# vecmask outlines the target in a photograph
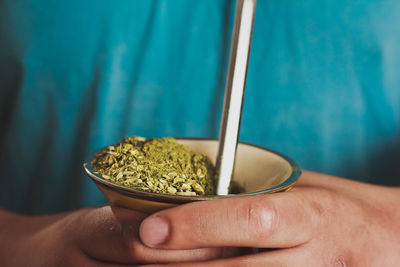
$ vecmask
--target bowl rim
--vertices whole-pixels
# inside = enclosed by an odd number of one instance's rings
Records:
[[[293,159],[279,152],[257,145],[245,142],[238,142],[238,145],[241,144],[264,150],[274,154],[282,158],[288,162],[292,169],[291,175],[281,183],[275,186],[265,189],[252,192],[240,193],[236,194],[220,195],[185,196],[179,195],[174,195],[150,192],[145,191],[132,188],[117,184],[107,180],[97,175],[90,163],[97,151],[91,154],[90,159],[84,162],[83,166],[86,173],[95,183],[97,186],[101,186],[129,197],[141,198],[141,199],[159,202],[174,203],[184,203],[202,200],[210,200],[238,196],[244,196],[255,195],[285,191],[292,187],[301,175],[301,168]],[[174,137],[176,140],[211,141],[218,141],[218,139],[212,138]]]

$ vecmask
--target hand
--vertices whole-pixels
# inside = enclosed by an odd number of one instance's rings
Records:
[[[316,173],[304,172],[295,188],[288,192],[265,195],[237,197],[226,199],[193,203],[162,211],[145,219],[140,228],[140,237],[145,244],[150,247],[166,249],[190,249],[208,247],[251,247],[264,248],[258,253],[202,262],[178,265],[183,266],[364,266],[400,266],[400,198],[399,189],[370,185]],[[164,229],[164,232],[160,231],[155,236],[154,229]]]
[[[141,213],[121,208],[106,206],[97,208],[90,208],[68,213],[46,216],[29,217],[10,214],[2,217],[0,228],[0,266],[117,266],[127,264],[164,263],[181,261],[197,261],[215,258],[220,255],[220,249],[168,250],[160,250],[149,248],[143,245],[138,238],[138,232],[139,224],[146,215]]]

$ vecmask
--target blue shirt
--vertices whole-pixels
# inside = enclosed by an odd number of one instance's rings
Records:
[[[217,138],[218,134],[235,3],[228,0],[167,0],[151,1],[135,0],[97,1],[0,0],[0,157],[0,207],[26,213],[47,213],[106,203],[101,193],[83,172],[82,164],[93,151],[131,135],[150,137],[169,136],[204,137]],[[373,183],[400,185],[399,142],[400,108],[400,26],[398,22],[400,2],[396,0],[372,0],[356,1],[336,0],[318,1],[258,0],[240,138],[247,142],[277,150],[293,158],[304,168]]]

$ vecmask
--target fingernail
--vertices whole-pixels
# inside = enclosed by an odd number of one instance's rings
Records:
[[[144,220],[141,225],[139,234],[141,239],[144,244],[151,247],[154,246],[159,245],[163,243],[167,240],[169,232],[169,228],[168,223],[165,219],[155,216],[157,217],[150,217]]]

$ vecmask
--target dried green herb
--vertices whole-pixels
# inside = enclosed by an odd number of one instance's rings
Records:
[[[98,152],[91,163],[94,169],[100,176],[109,181],[122,185],[136,189],[158,193],[181,195],[206,195],[215,194],[214,167],[206,155],[194,152],[185,146],[179,143],[173,138],[160,138],[148,139],[141,137],[127,137],[119,143],[107,147]]]

